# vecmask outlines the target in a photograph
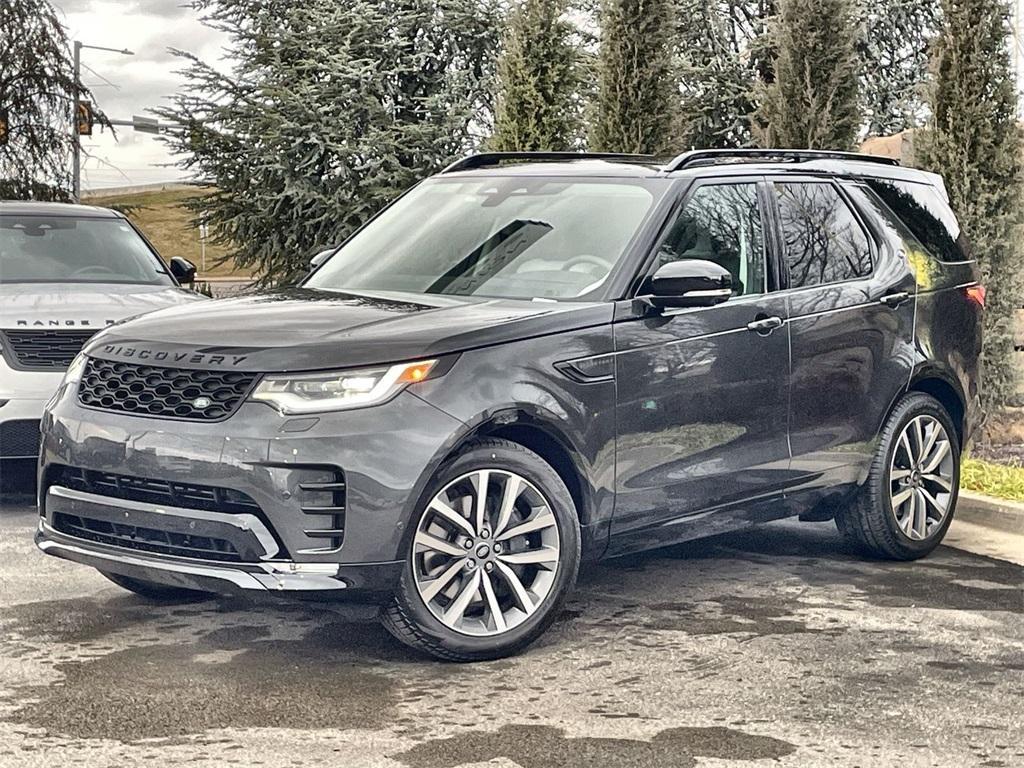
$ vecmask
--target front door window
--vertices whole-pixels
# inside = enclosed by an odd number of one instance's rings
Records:
[[[693,192],[681,213],[662,242],[658,252],[659,264],[685,259],[699,259],[714,262],[729,270],[733,278],[733,295],[751,295],[765,292],[765,262],[763,228],[755,183],[702,185]]]

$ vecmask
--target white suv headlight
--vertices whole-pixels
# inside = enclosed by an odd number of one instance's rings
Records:
[[[62,386],[71,385],[77,385],[80,381],[86,364],[87,358],[84,352],[79,352],[66,370],[62,382]]]
[[[85,352],[79,352],[66,370],[60,384],[54,392],[44,407],[44,412],[48,412],[66,392],[74,392],[77,388],[81,380],[87,359]]]
[[[438,363],[436,359],[383,367],[344,370],[306,374],[286,374],[265,376],[250,396],[252,400],[268,403],[284,415],[313,413],[371,406],[386,402],[408,385],[426,379]]]

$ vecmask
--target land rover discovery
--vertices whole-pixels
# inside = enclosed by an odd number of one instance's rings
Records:
[[[188,591],[267,590],[363,595],[379,599],[384,623],[398,639],[445,660],[489,659],[516,652],[538,637],[558,614],[584,560],[620,555],[792,515],[835,522],[843,533],[873,556],[912,561],[939,545],[954,515],[961,450],[980,422],[979,360],[984,289],[939,177],[882,159],[831,152],[692,151],[673,159],[597,154],[479,154],[463,159],[404,194],[330,254],[295,288],[159,311],[101,332],[79,354],[44,416],[37,543],[48,554],[91,565],[140,596],[171,599]]]

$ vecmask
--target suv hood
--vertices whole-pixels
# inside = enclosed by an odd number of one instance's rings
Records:
[[[151,311],[204,299],[199,294],[176,287],[165,285],[42,283],[0,283],[0,329],[31,329],[100,330],[114,323]]]
[[[437,356],[495,344],[612,322],[612,303],[568,303],[391,293],[353,294],[294,288],[261,295],[208,301],[198,306],[170,308],[110,328],[89,342],[88,353],[99,358],[195,368],[222,368],[266,372],[309,371],[398,362]]]

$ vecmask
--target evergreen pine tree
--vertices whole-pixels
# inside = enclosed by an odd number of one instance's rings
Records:
[[[755,137],[762,146],[800,148],[851,149],[860,130],[861,116],[858,98],[858,62],[855,48],[859,33],[849,0],[780,0],[778,15],[770,27],[775,56],[772,69],[774,80],[758,87],[759,105],[753,117]]]
[[[70,132],[75,100],[94,101],[91,92],[75,79],[68,37],[53,5],[46,0],[1,0],[0,5],[0,123],[0,199],[25,199],[70,201],[72,197],[72,155],[74,139]],[[109,126],[105,116],[94,108],[97,123]]]
[[[943,0],[943,28],[936,45],[933,64],[935,83],[929,100],[933,117],[928,129],[919,133],[915,141],[916,163],[943,175],[953,208],[972,243],[988,291],[985,314],[985,361],[983,394],[990,405],[997,407],[1009,403],[1017,383],[1013,347],[1013,313],[1024,301],[1021,275],[1024,265],[1020,243],[1022,165],[1024,148],[1017,112],[1017,90],[1008,52],[1010,7],[1006,0]]]
[[[340,241],[400,192],[478,144],[491,119],[489,109],[499,15],[496,0],[305,0],[301,3],[242,0],[194,0],[193,7],[229,36],[230,70],[179,52],[186,62],[186,87],[160,115],[185,127],[167,139],[185,167],[216,190],[188,201],[197,218],[204,213],[216,241],[229,247],[229,257],[240,267],[255,270],[264,283],[289,281],[304,273],[309,255]]]
[[[601,38],[598,59],[598,87],[589,147],[596,151],[650,153],[661,153],[675,149],[673,142],[677,128],[679,98],[672,58],[674,29],[673,0],[604,0],[601,10]]]
[[[682,97],[682,145],[699,147],[742,146],[752,143],[751,124],[755,82],[766,86],[774,80],[775,39],[767,30],[777,11],[776,0],[675,0],[677,23],[676,42]],[[940,15],[939,0],[853,0],[857,31],[857,73],[861,86],[863,125],[869,135],[889,134],[920,126],[926,116],[923,85],[927,78],[929,44],[937,32]]]
[[[676,45],[678,60],[679,86],[681,91],[680,148],[723,148],[749,145],[751,141],[749,116],[753,108],[751,96],[761,58],[755,54],[765,29],[765,16],[773,6],[768,0],[676,0]]]
[[[566,0],[525,0],[510,13],[502,52],[497,65],[497,104],[494,135],[488,143],[490,149],[497,151],[555,151],[572,149],[580,140],[579,54],[576,31],[565,17],[567,6]]]
[[[937,34],[941,14],[938,0],[860,0],[858,14],[862,34],[858,46],[861,63],[861,94],[868,135],[887,135],[921,126],[926,112],[924,100],[927,75],[929,46]]]

